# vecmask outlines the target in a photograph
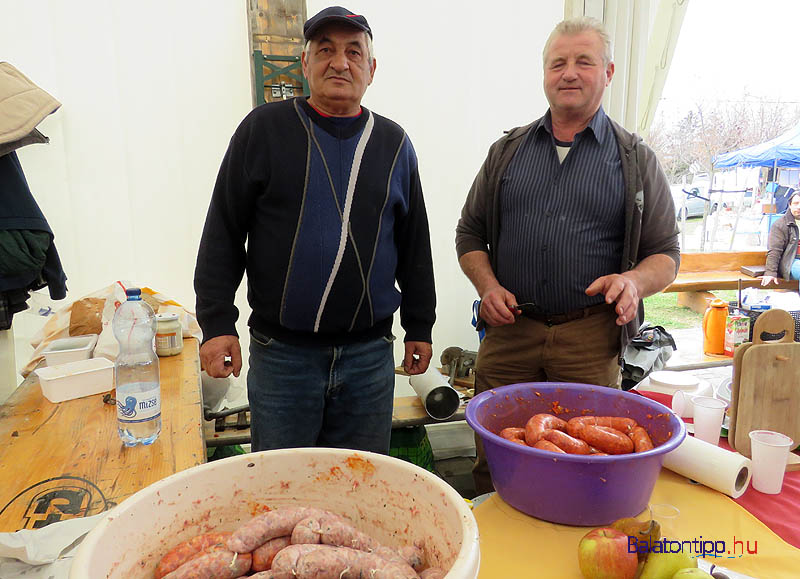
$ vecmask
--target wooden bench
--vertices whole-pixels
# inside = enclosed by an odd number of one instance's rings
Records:
[[[663,292],[680,292],[677,303],[701,312],[707,307],[707,299],[715,297],[708,290],[735,290],[739,288],[761,287],[761,278],[740,271],[743,266],[748,267],[756,272],[762,269],[766,260],[766,251],[743,252],[682,253],[678,276]],[[778,285],[770,284],[768,289],[798,289],[798,281],[778,279]]]

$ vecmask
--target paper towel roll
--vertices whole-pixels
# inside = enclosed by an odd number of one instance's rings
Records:
[[[663,466],[671,470],[734,498],[741,496],[747,488],[750,480],[752,471],[751,460],[736,452],[732,452],[687,435],[679,447],[665,455]]]
[[[425,373],[413,376],[409,380],[412,387],[424,406],[428,415],[437,420],[444,420],[451,417],[458,409],[460,402],[458,394],[449,384],[446,377],[439,372],[435,367],[429,366]]]

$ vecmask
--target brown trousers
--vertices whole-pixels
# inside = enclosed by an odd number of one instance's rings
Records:
[[[608,310],[580,319],[553,326],[521,316],[513,324],[495,327],[487,327],[485,336],[480,346],[476,363],[475,394],[504,385],[527,382],[575,382],[620,388],[621,370],[618,362],[621,327],[616,325],[616,314],[610,306]],[[475,434],[477,457],[473,470],[473,477],[477,493],[483,494],[494,490],[481,441]]]

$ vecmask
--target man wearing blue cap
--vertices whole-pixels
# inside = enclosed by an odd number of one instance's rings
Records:
[[[200,351],[202,365],[211,377],[239,376],[242,356],[234,324],[238,315],[233,298],[245,270],[248,275],[248,299],[250,306],[250,367],[247,378],[253,450],[325,445],[388,453],[394,390],[392,316],[398,308],[405,335],[404,369],[410,374],[424,373],[432,356],[431,333],[435,317],[435,294],[428,224],[414,149],[401,126],[362,107],[360,102],[375,73],[371,28],[365,18],[340,7],[329,7],[308,20],[304,27],[305,47],[301,59],[311,96],[262,105],[250,113],[236,130],[222,164],[214,190],[200,246],[195,275],[197,314],[205,338]]]

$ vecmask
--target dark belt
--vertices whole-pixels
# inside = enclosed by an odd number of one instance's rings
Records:
[[[549,326],[557,325],[576,320],[585,318],[597,313],[612,311],[614,307],[614,304],[601,303],[596,305],[583,308],[560,314],[556,314],[538,313],[522,310],[521,315],[534,320],[544,323]]]

